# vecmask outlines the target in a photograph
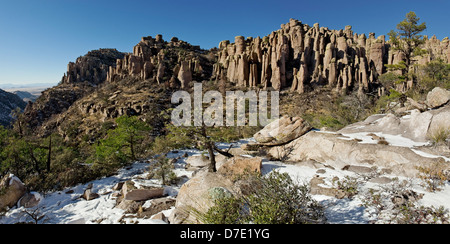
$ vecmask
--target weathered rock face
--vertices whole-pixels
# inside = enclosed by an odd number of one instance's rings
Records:
[[[183,61],[181,65],[180,70],[178,73],[178,80],[179,80],[181,84],[181,88],[183,89],[187,88],[192,81],[192,75],[191,70],[188,63],[189,62]]]
[[[414,58],[414,61],[420,64],[424,64],[433,60],[441,59],[445,62],[449,63],[450,61],[450,44],[449,46],[450,41],[449,41],[448,37],[445,38],[441,41],[439,41],[435,35],[430,38],[428,36],[424,36],[424,40],[425,42],[422,47],[424,49],[428,51],[428,54]]]
[[[221,42],[219,56],[216,71],[226,73],[228,80],[241,86],[254,87],[258,86],[267,87],[272,87],[277,90],[291,86],[293,91],[297,89],[300,93],[304,92],[305,86],[310,83],[327,84],[340,89],[359,85],[367,88],[377,75],[382,73],[387,60],[386,44],[383,36],[377,39],[372,34],[368,40],[364,35],[353,34],[351,26],[347,26],[345,30],[336,31],[321,27],[317,24],[311,27],[296,20],[291,19],[289,23],[281,25],[281,29],[263,38],[250,38],[236,37],[235,43]],[[252,73],[260,75],[248,75],[250,69]]]
[[[62,113],[70,108],[78,100],[93,92],[95,87],[105,82],[107,77],[108,71],[111,67],[115,66],[117,59],[123,58],[125,54],[113,49],[101,49],[88,52],[86,55],[78,58],[75,63],[69,63],[67,72],[63,77],[60,84],[43,92],[41,96],[33,103],[29,103],[24,112],[24,118],[29,127],[33,129],[40,126],[54,116]],[[50,131],[54,128],[48,128]]]
[[[60,85],[48,90],[34,103],[29,105],[24,113],[25,121],[30,128],[39,130],[38,135],[47,135],[56,130],[62,131],[61,126],[76,121],[90,134],[99,123],[124,115],[144,117],[147,113],[161,109],[166,101],[154,102],[163,96],[151,96],[155,93],[154,86],[159,89],[170,88],[168,93],[176,89],[189,89],[193,81],[209,81],[214,79],[225,86],[227,82],[243,87],[286,89],[304,93],[321,86],[328,86],[338,91],[353,90],[363,91],[378,87],[377,77],[385,71],[384,64],[396,64],[404,60],[404,55],[390,47],[383,36],[376,38],[372,32],[368,37],[353,33],[351,26],[346,26],[344,30],[331,30],[316,24],[312,27],[291,18],[288,24],[283,24],[280,29],[262,38],[256,38],[237,36],[233,43],[226,41],[220,42],[219,47],[206,51],[174,37],[167,43],[161,35],[145,37],[134,47],[132,53],[125,54],[113,49],[102,49],[90,52],[69,65]],[[423,48],[429,50],[429,55],[414,59],[412,63],[422,63],[440,58],[446,62],[450,62],[450,48],[448,38],[440,41],[433,37],[426,40]],[[67,113],[73,114],[73,118],[68,118]],[[161,108],[153,108],[157,102]]]
[[[406,58],[401,52],[395,51],[391,48],[390,44],[385,41],[385,36],[380,36],[376,38],[374,33],[370,33],[368,38],[363,34],[359,35],[353,32],[351,26],[346,26],[344,30],[330,30],[315,24],[311,27],[297,20],[291,19],[289,23],[281,25],[280,29],[263,38],[250,38],[245,39],[241,36],[235,38],[235,44],[228,41],[222,41],[219,46],[218,62],[215,66],[215,75],[226,74],[227,80],[240,86],[251,87],[272,87],[277,90],[290,87],[292,91],[304,92],[308,85],[313,83],[317,84],[328,85],[339,90],[358,88],[365,90],[372,88],[378,76],[386,72],[384,64],[397,64]],[[448,38],[440,41],[434,37],[429,40],[426,36],[426,41],[423,46],[430,54],[412,61],[416,63],[425,63],[438,58],[450,63],[450,51]]]

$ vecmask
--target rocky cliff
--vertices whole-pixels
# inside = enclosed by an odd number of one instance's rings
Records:
[[[134,48],[133,53],[121,53],[113,49],[103,49],[92,51],[68,65],[68,70],[59,85],[44,92],[40,98],[34,103],[30,103],[25,112],[25,119],[28,125],[40,135],[46,135],[56,131],[64,136],[68,130],[80,135],[87,134],[91,135],[100,130],[103,123],[111,121],[123,115],[138,116],[145,120],[151,120],[155,129],[164,127],[164,123],[158,119],[158,114],[172,106],[169,101],[172,89],[187,88],[193,80],[209,80],[212,74],[215,57],[208,51],[174,38],[169,42],[163,41],[161,34],[155,37],[144,37]]]
[[[217,77],[224,75],[228,81],[235,83],[239,86],[252,87],[260,86],[264,88],[271,87],[277,90],[287,88],[302,93],[318,85],[328,85],[338,90],[350,88],[356,88],[367,91],[379,87],[376,83],[378,76],[386,72],[385,64],[397,64],[404,59],[401,53],[394,50],[386,39],[384,35],[377,37],[371,32],[368,37],[364,34],[353,33],[351,26],[346,26],[344,30],[332,30],[315,23],[312,27],[297,20],[291,19],[289,23],[281,25],[281,29],[273,32],[269,35],[262,38],[257,38],[237,36],[234,43],[227,41],[222,41],[219,45],[218,63],[214,66],[214,72]],[[431,39],[425,38],[425,44],[421,47],[429,52],[427,54],[413,58],[415,63],[423,64],[432,60],[441,59],[445,62],[450,62],[450,50],[448,37],[440,42],[434,35]]]
[[[138,80],[150,80],[155,83],[160,84],[164,84],[173,88],[186,88],[188,84],[194,80],[198,81],[209,80],[212,75],[212,71],[215,58],[213,53],[209,51],[203,50],[198,46],[194,46],[175,37],[169,42],[164,41],[162,35],[158,35],[154,38],[150,36],[142,38],[140,42],[133,48],[133,53],[128,54],[123,58],[117,60],[115,67],[110,66],[107,78],[107,82],[116,82],[124,79],[128,77],[132,77]]]
[[[33,103],[29,103],[24,112],[24,119],[31,129],[35,129],[41,126],[47,122],[53,117],[58,115],[69,109],[76,101],[94,92],[96,88],[106,80],[108,70],[110,66],[114,66],[117,59],[122,58],[126,55],[114,49],[100,49],[88,52],[87,54],[78,58],[75,63],[71,62],[68,65],[68,69],[62,78],[60,84],[43,92],[41,96]],[[52,130],[44,125],[43,131]]]
[[[76,83],[87,82],[92,85],[97,85],[104,82],[106,80],[108,71],[110,66],[114,66],[117,59],[123,58],[125,54],[114,49],[101,49],[99,50],[94,50],[89,52],[85,55],[81,57],[77,58],[76,63],[70,62],[68,65],[67,73],[63,77],[61,81],[62,84],[69,84]]]
[[[10,93],[7,92],[0,89],[0,125],[5,126],[9,126],[13,119],[11,115],[11,112],[17,108],[19,108],[22,110],[25,108],[26,104],[21,98],[14,94]]]
[[[164,107],[157,104],[157,98],[168,102],[171,92],[177,89],[189,89],[193,82],[215,81],[228,87],[255,87],[264,89],[287,90],[299,93],[307,93],[311,91],[321,91],[320,87],[326,87],[326,90],[371,92],[378,91],[381,95],[383,90],[377,78],[386,71],[385,64],[397,64],[404,59],[400,52],[396,51],[383,36],[376,37],[374,33],[367,35],[354,33],[351,26],[347,26],[342,30],[334,30],[314,24],[312,27],[292,18],[289,23],[281,25],[280,29],[262,38],[237,36],[232,44],[230,41],[221,41],[217,49],[205,50],[174,37],[168,42],[160,35],[144,37],[133,49],[133,53],[122,53],[114,49],[102,49],[93,51],[77,59],[75,63],[69,63],[67,72],[58,86],[46,91],[38,101],[29,105],[25,112],[26,118],[32,128],[40,127],[52,118],[54,123],[43,127],[57,128],[62,121],[63,113],[74,115],[73,120],[84,120],[89,119],[103,122],[125,114],[143,116],[151,111],[156,112]],[[438,59],[450,62],[450,50],[448,37],[441,41],[434,37],[425,37],[425,43],[421,48],[428,51],[426,55],[413,57],[413,63],[422,64]]]

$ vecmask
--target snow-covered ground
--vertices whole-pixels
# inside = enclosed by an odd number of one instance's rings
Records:
[[[106,224],[123,223],[160,224],[165,222],[158,220],[144,219],[131,215],[127,215],[124,210],[115,208],[116,203],[112,188],[117,183],[132,180],[139,185],[158,186],[158,180],[146,180],[148,163],[137,162],[130,167],[122,169],[115,176],[107,177],[92,182],[45,195],[37,207],[38,215],[46,216],[39,223],[66,224],[92,224],[99,223]],[[340,224],[363,224],[368,223],[374,218],[369,214],[371,210],[362,207],[364,195],[360,194],[351,199],[337,199],[333,197],[317,195],[313,197],[325,206],[325,212],[329,223]],[[285,163],[263,159],[262,173],[266,174],[274,170],[287,173],[300,184],[308,184],[313,177],[318,174],[318,169],[306,166]],[[425,195],[418,203],[427,206],[444,207],[450,210],[450,186],[447,182],[442,191],[431,193],[424,190],[417,179],[399,179],[409,181],[414,191]],[[175,173],[179,176],[191,177],[193,172],[185,170],[186,158],[181,156],[187,153],[190,156],[202,154],[197,150],[180,150],[168,154],[168,158],[180,158],[175,165]],[[16,207],[7,212],[4,217],[0,217],[0,223],[4,224],[31,221],[30,217],[25,213],[25,209]],[[338,177],[342,179],[346,177],[362,177],[354,172],[328,168],[324,168],[320,174],[324,179],[328,187],[332,185],[331,179]],[[403,137],[376,134],[383,137],[392,145],[410,147],[423,146],[423,143],[417,143]],[[360,139],[362,143],[377,143],[366,133],[344,134],[342,139]],[[91,183],[93,192],[100,194],[99,198],[89,201],[80,198],[84,191]],[[384,186],[369,182],[363,182],[359,187],[359,192],[366,192],[371,188],[380,189]],[[175,198],[181,186],[165,187],[165,193]],[[232,145],[237,148],[254,140],[248,138]],[[231,144],[221,143],[219,147],[228,148]],[[170,215],[173,208],[163,212],[166,216]]]

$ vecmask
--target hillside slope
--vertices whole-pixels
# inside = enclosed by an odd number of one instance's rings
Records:
[[[18,96],[14,94],[10,93],[7,92],[0,89],[0,125],[7,126],[9,126],[13,119],[11,115],[11,113],[14,109],[19,108],[22,110],[26,108],[26,102],[25,102]]]

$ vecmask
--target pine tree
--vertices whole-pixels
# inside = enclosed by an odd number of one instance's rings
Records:
[[[425,22],[419,24],[420,18],[416,16],[416,13],[411,11],[407,14],[405,19],[399,23],[396,27],[396,31],[392,30],[388,33],[390,41],[393,45],[394,50],[402,52],[405,56],[405,69],[408,70],[411,63],[411,59],[414,55],[418,54],[423,51],[419,47],[419,45],[424,43],[423,36],[419,34],[421,33],[427,28]]]

